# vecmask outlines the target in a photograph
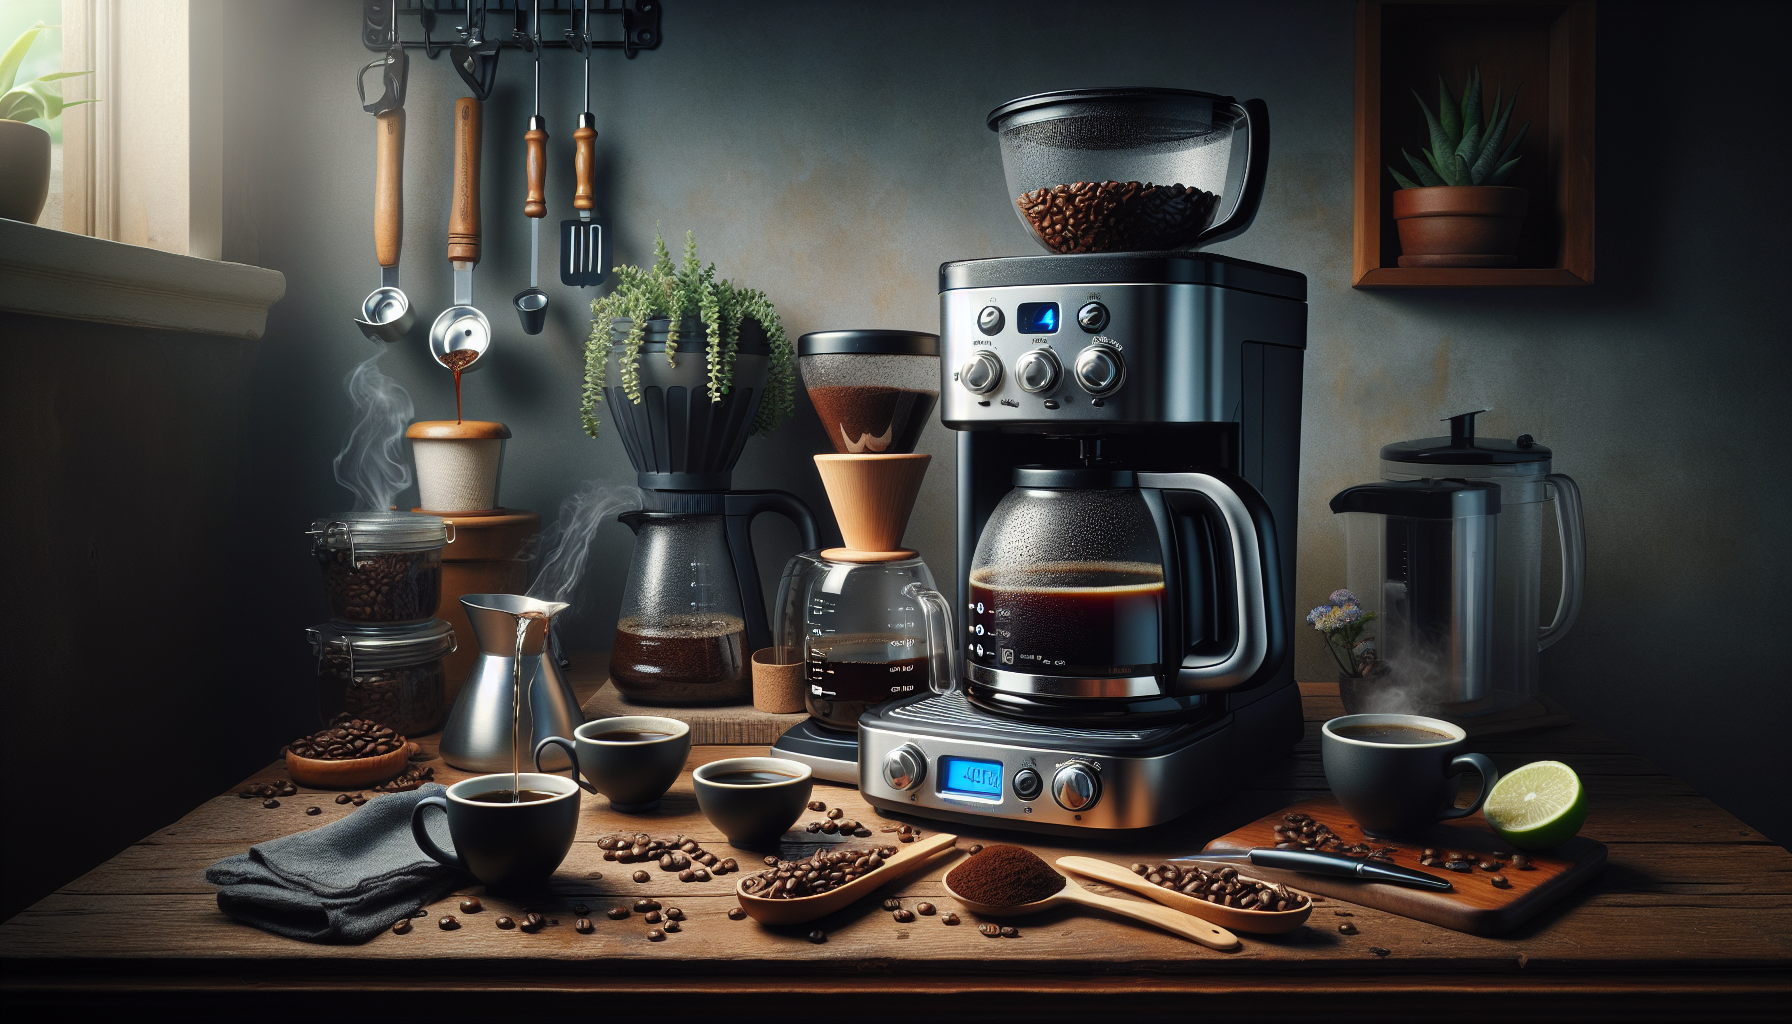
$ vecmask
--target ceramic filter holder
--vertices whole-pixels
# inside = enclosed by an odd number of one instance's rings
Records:
[[[437,514],[496,511],[503,446],[512,433],[504,424],[490,421],[418,421],[407,429],[406,436],[411,439],[419,486],[419,509]]]
[[[844,547],[822,550],[822,558],[855,562],[892,561],[914,557],[915,551],[901,548],[901,542],[931,456],[926,454],[841,455],[831,454],[813,456],[843,536]]]

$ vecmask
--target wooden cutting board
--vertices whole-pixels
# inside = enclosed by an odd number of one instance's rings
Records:
[[[1300,889],[1471,934],[1497,936],[1518,926],[1602,870],[1608,853],[1604,844],[1578,836],[1552,851],[1529,854],[1533,869],[1517,870],[1509,863],[1497,873],[1476,869],[1468,873],[1419,866],[1424,847],[1479,855],[1518,852],[1493,832],[1480,814],[1437,825],[1421,839],[1399,842],[1368,838],[1331,795],[1297,803],[1210,842],[1207,850],[1274,847],[1273,826],[1290,813],[1305,814],[1326,825],[1347,844],[1362,842],[1396,849],[1391,863],[1444,878],[1455,886],[1455,892],[1431,892],[1387,884],[1250,866],[1252,876],[1284,883]],[[1494,873],[1503,874],[1512,884],[1504,890],[1490,882]]]

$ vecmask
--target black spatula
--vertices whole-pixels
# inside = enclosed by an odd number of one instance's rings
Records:
[[[583,51],[585,64],[585,111],[579,115],[577,129],[574,134],[576,188],[574,202],[579,218],[561,221],[561,280],[565,285],[577,287],[594,286],[603,283],[611,266],[611,240],[606,219],[596,215],[594,190],[596,129],[594,116],[590,111],[590,46],[587,9],[584,35],[575,39],[572,30],[568,30],[569,43]]]

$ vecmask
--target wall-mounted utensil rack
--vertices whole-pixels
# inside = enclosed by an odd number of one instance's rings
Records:
[[[543,49],[620,49],[631,60],[639,51],[657,49],[661,41],[662,0],[538,0],[542,23],[538,38]],[[382,52],[392,49],[395,31],[399,44],[408,49],[423,49],[432,60],[453,45],[468,41],[469,0],[363,0],[362,40],[366,49]],[[531,0],[471,0],[472,19],[483,18],[483,38],[502,47],[531,51],[535,43],[530,26]]]

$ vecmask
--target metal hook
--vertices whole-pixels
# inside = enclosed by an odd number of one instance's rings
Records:
[[[394,35],[394,44],[383,57],[368,64],[360,72],[357,78],[357,90],[365,111],[377,115],[402,108],[408,79],[408,57]],[[365,74],[376,67],[383,67],[382,82],[384,91],[382,96],[371,104],[367,102],[364,85]]]

